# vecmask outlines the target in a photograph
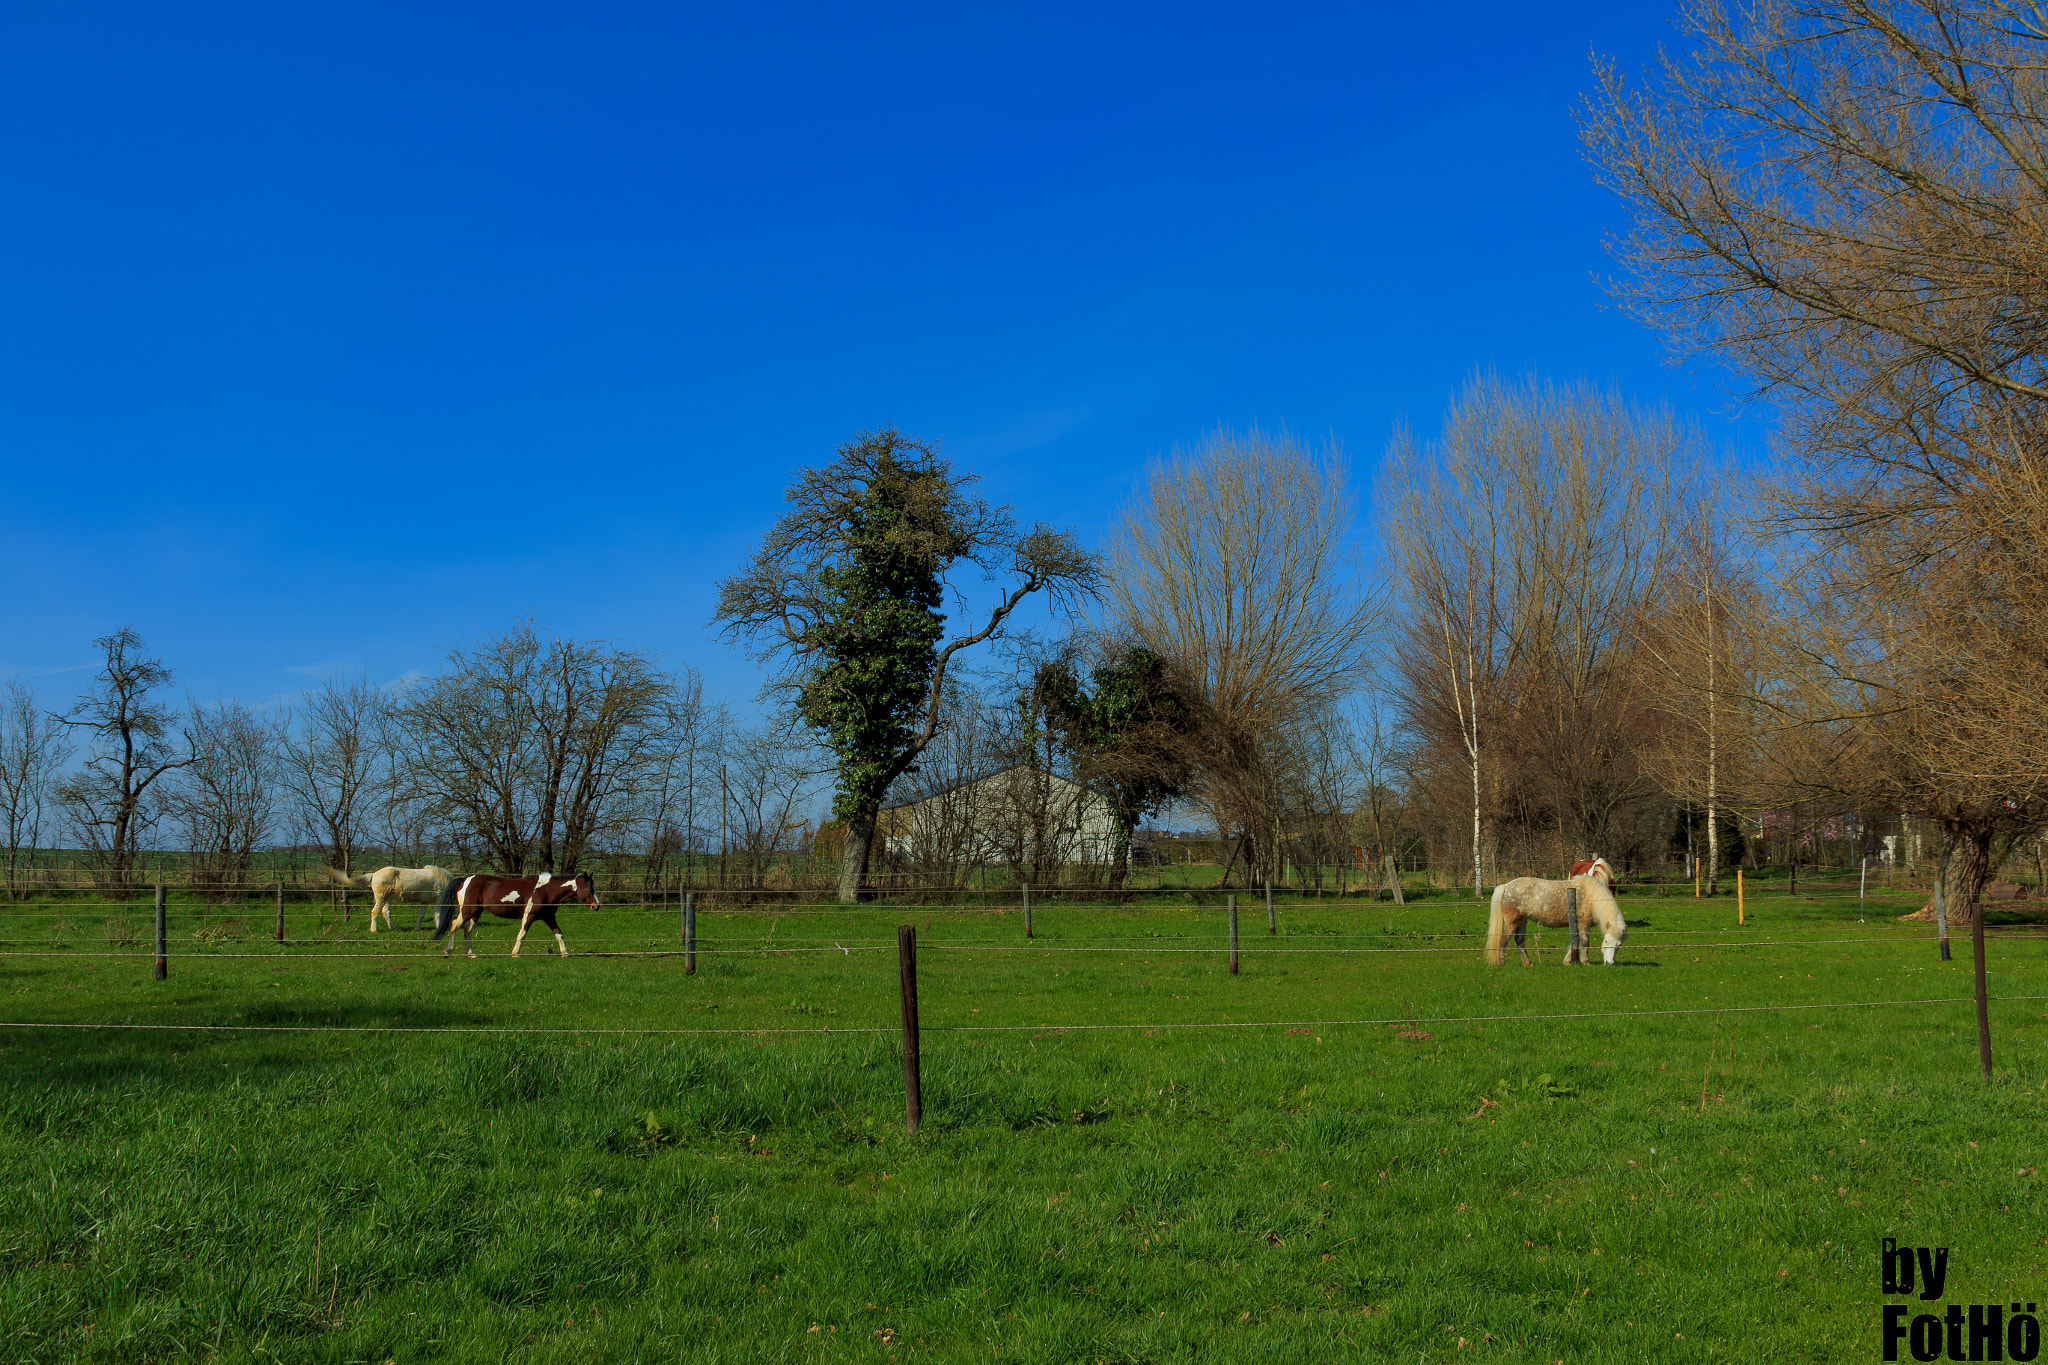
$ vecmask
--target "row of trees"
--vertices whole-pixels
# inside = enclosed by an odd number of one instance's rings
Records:
[[[1101,554],[982,500],[934,447],[891,429],[861,435],[789,489],[789,509],[721,591],[714,621],[767,664],[781,729],[765,733],[763,818],[798,808],[810,752],[833,774],[842,900],[862,894],[883,807],[997,764],[1074,780],[1112,805],[1123,839],[1149,811],[1197,807],[1226,841],[1230,875],[1258,879],[1370,831],[1376,850],[1419,834],[1474,887],[1596,851],[1640,865],[1683,838],[1709,882],[1740,852],[1797,857],[1815,839],[1932,847],[1958,906],[2048,817],[2048,343],[2037,319],[2048,174],[2048,28],[2030,8],[2000,3],[1763,0],[1735,12],[1705,0],[1686,12],[1689,46],[1640,87],[1602,67],[1583,131],[1596,170],[1635,211],[1620,293],[1683,350],[1715,356],[1774,404],[1787,475],[1743,487],[1671,414],[1582,387],[1476,378],[1433,437],[1397,436],[1372,516],[1359,506],[1339,452],[1260,432],[1218,434],[1159,462]],[[230,705],[173,719],[143,701],[168,679],[117,636],[98,692],[55,725],[14,723],[0,753],[56,753],[75,735],[94,758],[55,787],[0,779],[11,810],[53,799],[117,874],[150,823],[174,817],[226,872],[263,824],[247,815],[273,787],[341,859],[358,843],[348,792],[370,791],[387,847],[452,846],[506,867],[565,867],[603,848],[700,829],[699,739],[713,730],[699,692],[629,650],[538,640],[529,630],[453,655],[446,675],[396,696],[330,689],[287,726]],[[965,669],[1000,640],[1020,663],[980,699],[966,691]],[[1028,601],[1064,625],[1050,645],[1017,628]],[[1385,573],[1367,576],[1361,536],[1375,529]]]
[[[634,870],[657,886],[675,878],[685,853],[717,850],[727,875],[756,880],[775,855],[801,841],[818,783],[810,749],[771,728],[737,724],[724,706],[707,703],[693,671],[665,672],[643,653],[606,644],[548,638],[525,625],[450,655],[445,673],[395,690],[338,678],[308,692],[291,708],[263,710],[233,700],[175,708],[166,696],[173,675],[132,629],[97,640],[104,662],[89,690],[64,714],[49,713],[19,682],[9,687],[0,716],[0,819],[7,827],[6,889],[16,895],[38,879],[37,847],[53,841],[83,851],[90,874],[106,887],[130,887],[151,849],[179,849],[195,882],[232,885],[248,879],[259,852],[283,843],[311,844],[336,868],[441,860],[517,871],[571,870],[600,858],[630,857]]]

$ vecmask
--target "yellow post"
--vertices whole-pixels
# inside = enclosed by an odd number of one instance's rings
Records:
[[[1696,862],[1695,883],[1695,898],[1701,898],[1701,878],[1697,863]]]
[[[1736,871],[1738,906],[1738,926],[1745,924],[1743,877],[1742,871],[1739,867]]]

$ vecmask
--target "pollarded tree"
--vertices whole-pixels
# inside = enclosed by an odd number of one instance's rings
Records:
[[[785,497],[794,506],[771,527],[746,570],[722,582],[714,621],[780,666],[774,683],[837,759],[834,816],[847,826],[839,889],[841,902],[855,903],[868,865],[877,814],[890,783],[913,765],[941,726],[947,667],[957,653],[996,636],[1025,597],[1043,590],[1059,608],[1095,590],[1096,560],[1067,534],[1041,525],[1020,534],[1009,511],[966,494],[972,476],[956,474],[934,446],[887,429],[863,434],[840,448],[833,464],[803,471]],[[943,644],[947,571],[964,563],[1011,579],[981,629]]]
[[[1193,711],[1174,687],[1163,660],[1141,645],[1117,645],[1091,670],[1092,696],[1084,689],[1077,669],[1069,659],[1050,660],[1036,670],[1033,691],[1042,713],[1076,761],[1078,774],[1111,802],[1117,825],[1110,884],[1122,886],[1132,835],[1144,815],[1183,795],[1191,776],[1190,732]]]

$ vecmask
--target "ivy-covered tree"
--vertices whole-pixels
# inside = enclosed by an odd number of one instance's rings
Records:
[[[1188,740],[1193,710],[1173,685],[1163,659],[1140,645],[1114,646],[1106,659],[1091,670],[1092,695],[1084,689],[1074,664],[1066,658],[1041,664],[1034,677],[1033,696],[1048,722],[1075,760],[1078,775],[1110,802],[1117,822],[1111,885],[1123,885],[1131,839],[1141,818],[1184,793],[1191,771]]]
[[[942,725],[947,668],[958,652],[995,637],[1026,596],[1044,591],[1060,609],[1095,590],[1098,562],[1068,534],[1040,525],[1020,534],[1010,511],[965,493],[974,476],[955,473],[936,448],[888,428],[859,435],[829,465],[803,471],[785,496],[792,507],[771,527],[745,571],[722,582],[714,622],[777,668],[772,684],[836,758],[835,817],[847,827],[838,898],[849,905],[859,899],[881,801],[891,782],[913,765]],[[947,573],[963,564],[1008,580],[981,629],[945,642]]]

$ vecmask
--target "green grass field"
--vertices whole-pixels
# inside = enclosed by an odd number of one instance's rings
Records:
[[[1561,930],[1547,932],[1536,969],[1478,965],[1484,909],[1442,894],[1406,906],[1282,900],[1278,937],[1246,906],[1242,975],[1226,974],[1219,906],[1038,907],[1031,944],[1014,909],[704,913],[698,975],[674,958],[597,955],[676,946],[674,911],[569,908],[562,919],[576,957],[508,956],[510,927],[485,928],[477,961],[443,959],[422,933],[367,936],[295,907],[286,946],[269,942],[269,907],[174,907],[170,980],[152,981],[143,911],[74,904],[10,910],[0,967],[6,1023],[239,1025],[232,1031],[6,1028],[0,1158],[0,1359],[28,1361],[1829,1361],[1878,1359],[1878,1238],[1951,1247],[1950,1302],[2041,1300],[2048,1285],[2042,1177],[2048,999],[1994,1001],[1995,1084],[1978,1077],[1967,939],[1941,964],[1927,926],[1893,922],[1918,897],[1873,895],[1867,924],[1839,891],[1791,898],[1780,884],[1752,895],[1742,929],[1732,901],[1624,894],[1633,932],[1616,968],[1560,969]],[[919,925],[925,1127],[904,1135],[893,925]],[[1996,930],[1989,956],[1993,997],[2048,997],[2048,942]]]

